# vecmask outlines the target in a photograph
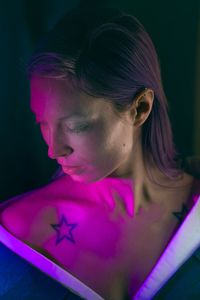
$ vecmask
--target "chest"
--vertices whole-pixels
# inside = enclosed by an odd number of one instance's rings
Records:
[[[122,295],[126,294],[127,290],[130,290],[132,294],[136,292],[157,261],[173,233],[176,229],[178,223],[173,216],[167,216],[166,212],[162,214],[162,210],[154,208],[151,214],[145,212],[133,222],[114,211],[108,215],[103,209],[92,205],[86,209],[82,207],[61,202],[55,206],[45,204],[44,206],[29,210],[31,212],[29,216],[26,213],[26,225],[23,233],[21,231],[21,238],[26,242],[30,243],[32,247],[37,249],[94,290],[107,300],[111,294],[110,299],[122,299]]]

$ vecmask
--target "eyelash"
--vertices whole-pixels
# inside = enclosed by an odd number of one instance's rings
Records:
[[[72,132],[79,133],[83,131],[86,131],[90,126],[90,124],[84,124],[82,125],[77,128],[73,129],[68,129]],[[35,125],[37,126],[40,125],[40,122],[35,121],[34,124]]]
[[[82,124],[84,125],[77,127],[79,128],[71,129],[69,130],[76,133],[79,133],[83,131],[85,131],[91,126],[88,124]]]

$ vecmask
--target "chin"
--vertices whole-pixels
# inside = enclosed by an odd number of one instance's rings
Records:
[[[97,181],[102,180],[94,177],[88,177],[84,175],[85,176],[75,175],[70,175],[68,174],[71,178],[73,181],[83,183],[93,183]]]
[[[90,173],[88,174],[85,172],[81,174],[66,174],[71,177],[71,179],[77,182],[86,183],[94,183],[102,180],[108,177],[117,177],[114,171],[112,170],[111,174],[110,172],[108,172],[103,174],[95,175],[94,173]]]

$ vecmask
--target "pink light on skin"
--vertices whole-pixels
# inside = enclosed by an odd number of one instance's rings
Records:
[[[199,224],[200,200],[199,195],[194,195],[194,203],[196,203],[182,226],[171,241],[154,267],[137,293],[133,298],[140,299],[142,296],[151,299],[155,294],[166,282],[180,266],[182,264],[190,257],[192,252],[196,250],[200,243],[199,236]],[[67,287],[73,287],[77,291],[82,291],[82,283],[72,276],[70,271],[65,271],[62,269],[56,267],[53,262],[44,259],[44,256],[37,252],[33,252],[31,248],[27,246],[19,240],[13,237],[10,233],[6,231],[0,226],[1,239],[5,245],[6,245],[15,252],[29,261],[43,271],[62,283]],[[89,299],[100,299],[94,295]],[[166,260],[168,262],[168,266],[166,269]],[[131,285],[129,289],[131,296]],[[187,233],[193,232],[193,235]],[[84,286],[84,291],[87,292]],[[90,294],[88,290],[88,295]]]
[[[50,223],[61,227],[61,218],[62,214],[67,220],[66,224],[77,224],[73,231],[73,240],[80,246],[74,249],[74,244],[65,238],[59,243],[55,244],[55,231],[49,226],[50,234],[48,239],[43,242],[43,247],[50,253],[54,253],[57,259],[68,268],[81,276],[89,281],[93,279],[93,273],[88,271],[98,268],[100,276],[104,274],[111,278],[114,274],[109,272],[110,265],[101,263],[122,255],[120,247],[126,247],[122,241],[125,235],[124,228],[128,231],[125,225],[134,214],[134,203],[132,186],[133,182],[132,178],[123,178],[124,174],[130,174],[135,153],[134,142],[139,142],[134,138],[133,116],[128,114],[121,118],[115,113],[111,104],[103,99],[95,99],[87,95],[78,93],[71,89],[68,82],[50,78],[32,77],[31,82],[31,108],[39,122],[42,136],[48,147],[48,156],[52,159],[56,159],[58,163],[62,165],[63,171],[70,176],[63,176],[63,183],[51,191],[56,199],[58,199],[56,218]],[[63,166],[78,166],[82,169],[80,173],[66,168]],[[63,191],[59,197],[59,189]],[[86,271],[82,266],[88,266]]]
[[[57,244],[59,244],[64,239],[66,239],[73,243],[75,243],[75,241],[73,237],[72,231],[75,229],[78,224],[73,223],[73,224],[68,223],[67,219],[64,214],[63,216],[62,214],[61,221],[61,222],[57,224],[51,224],[51,225],[55,231],[56,229],[57,235],[56,245]]]
[[[34,112],[36,119],[39,123],[42,136],[48,147],[48,156],[52,159],[56,159],[58,163],[62,165],[62,168],[65,173],[71,176],[74,180],[84,184],[94,182],[100,181],[108,176],[119,178],[124,174],[129,173],[129,169],[131,165],[129,161],[132,155],[133,127],[128,116],[124,116],[124,119],[120,118],[113,110],[112,105],[104,99],[97,99],[84,94],[80,94],[71,88],[70,84],[66,81],[35,76],[31,80],[31,95],[30,99],[31,109]],[[127,197],[126,203],[127,213],[133,215],[133,200]],[[70,170],[65,168],[65,166],[78,166],[82,170]],[[112,201],[108,199],[110,206]]]
[[[48,155],[51,159],[55,159],[63,166],[79,166],[84,168],[84,172],[75,179],[82,182],[94,182],[101,179],[114,172],[117,177],[123,177],[123,175],[128,173],[130,166],[130,156],[132,150],[133,132],[133,127],[128,116],[121,118],[115,113],[112,105],[104,99],[94,98],[83,93],[79,93],[71,88],[69,82],[50,78],[44,78],[35,76],[31,80],[31,110],[34,112],[36,119],[39,123],[42,136],[48,147]]]
[[[31,80],[31,95],[30,100],[31,108],[39,124],[42,136],[48,148],[48,155],[51,159],[55,159],[64,168],[64,166],[71,167],[77,166],[84,170],[79,173],[64,169],[65,173],[69,175],[76,181],[84,183],[89,183],[99,181],[107,177],[129,179],[137,183],[137,195],[135,203],[133,201],[133,195],[127,199],[126,207],[128,208],[128,214],[133,216],[133,211],[137,212],[142,205],[146,205],[144,189],[148,190],[148,194],[155,194],[154,187],[148,179],[146,175],[142,157],[141,132],[141,126],[148,116],[152,105],[152,91],[146,92],[146,98],[138,97],[148,102],[146,113],[140,115],[136,113],[135,104],[128,112],[118,115],[113,106],[107,99],[101,98],[96,98],[80,92],[72,88],[69,81],[52,78],[33,76]],[[157,173],[160,174],[158,169]]]
[[[114,190],[116,194],[119,189],[122,197],[128,194],[130,187],[126,181],[119,185],[121,179],[106,178],[100,181],[93,183],[81,183],[73,180],[71,176],[64,176],[55,182],[50,193],[55,193],[58,195],[63,195],[57,206],[57,210],[56,221],[50,222],[58,227],[56,232],[49,223],[50,234],[48,239],[43,243],[43,247],[48,253],[53,254],[55,259],[68,270],[89,286],[96,287],[95,291],[99,292],[103,273],[109,282],[118,268],[113,266],[112,271],[110,267],[111,262],[121,257],[121,247],[126,247],[123,244],[124,234],[124,230],[127,221],[125,221],[125,204],[121,203],[118,206],[119,198],[115,200]],[[94,268],[98,268],[98,276],[93,277]],[[70,239],[70,228],[73,239],[73,243]],[[45,216],[40,214],[40,219],[44,220]],[[62,221],[63,215],[66,220],[65,225]]]
[[[47,257],[52,257],[60,266],[65,267],[66,270],[86,284],[91,287],[96,287],[96,292],[101,290],[101,281],[103,274],[109,282],[117,273],[117,266],[110,267],[113,260],[121,257],[121,247],[126,247],[123,243],[124,236],[125,218],[125,207],[122,202],[117,206],[118,200],[113,195],[113,191],[117,191],[118,185],[122,194],[126,197],[129,187],[122,181],[119,186],[121,179],[106,178],[100,181],[93,183],[83,183],[73,180],[71,176],[64,176],[49,185],[44,190],[30,194],[28,198],[23,201],[18,201],[17,208],[13,206],[13,212],[12,217],[7,223],[14,228],[19,224],[17,236],[29,241],[34,245],[38,246]],[[98,268],[99,277],[93,277],[95,268]],[[65,225],[62,221],[63,215],[66,220]],[[112,204],[112,207],[107,204]]]
[[[63,171],[67,174],[71,175],[72,176],[73,175],[80,174],[85,171],[84,170],[84,169],[80,167],[76,167],[70,168],[63,166],[62,167]]]

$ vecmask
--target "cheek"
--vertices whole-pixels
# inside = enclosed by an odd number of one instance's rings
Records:
[[[114,152],[112,153],[119,153],[119,155],[123,155],[128,152],[129,152],[132,146],[133,138],[132,133],[132,129],[124,124],[120,122],[118,122],[112,129],[107,137],[107,149],[111,149],[109,150]]]
[[[96,134],[93,135],[93,134],[87,137],[75,141],[75,137],[74,140],[74,147],[75,151],[80,153],[81,156],[86,156],[92,158],[90,159],[95,159],[95,157],[98,157],[102,155],[102,154],[105,150],[104,144],[104,140],[102,136],[100,134],[96,133]]]
[[[102,128],[102,130],[98,132],[99,133],[93,136],[93,137],[87,144],[88,149],[91,154],[91,157],[96,158],[97,163],[109,165],[113,165],[114,163],[119,162],[125,158],[130,152],[132,148],[133,139],[132,137],[132,133],[131,129],[127,128],[124,124],[119,123],[112,126],[107,127],[106,130]]]

